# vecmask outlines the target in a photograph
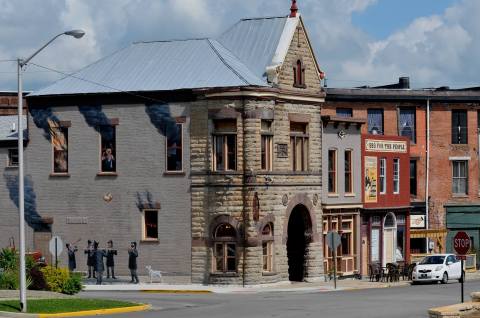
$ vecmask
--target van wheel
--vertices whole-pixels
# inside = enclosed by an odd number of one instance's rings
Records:
[[[448,281],[448,276],[447,272],[444,272],[443,276],[442,277],[441,283],[444,284],[446,284]]]

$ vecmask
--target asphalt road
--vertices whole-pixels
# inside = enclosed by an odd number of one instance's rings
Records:
[[[460,302],[460,284],[452,282],[446,285],[434,284],[375,289],[323,292],[274,292],[251,294],[157,294],[134,292],[83,292],[80,296],[91,298],[99,297],[104,298],[129,300],[152,304],[153,310],[144,312],[116,315],[111,317],[180,318],[186,317],[205,318],[223,318],[290,317],[300,318],[305,317],[359,317],[372,318],[397,317],[401,318],[428,317],[427,312],[428,308],[452,304]],[[470,299],[469,294],[473,291],[480,291],[480,280],[465,282],[465,290],[466,300]]]

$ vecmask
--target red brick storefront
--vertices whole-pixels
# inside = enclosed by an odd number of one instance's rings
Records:
[[[364,208],[361,213],[361,269],[362,275],[367,275],[369,266],[373,264],[380,264],[384,266],[388,263],[408,263],[410,258],[410,233],[409,223],[410,201],[409,176],[409,167],[410,151],[408,138],[377,135],[362,135],[362,182],[363,188],[362,195]]]

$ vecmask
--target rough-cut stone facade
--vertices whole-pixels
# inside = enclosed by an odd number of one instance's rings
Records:
[[[192,196],[192,281],[198,283],[243,283],[250,284],[271,282],[288,279],[288,264],[286,252],[287,230],[289,214],[297,204],[305,205],[309,210],[312,226],[312,241],[309,245],[306,263],[307,278],[319,277],[323,273],[321,241],[321,206],[319,198],[321,194],[321,138],[320,109],[319,105],[296,104],[271,101],[237,100],[211,100],[191,111]],[[208,114],[226,108],[231,108],[237,112],[237,170],[229,172],[212,172],[211,166],[212,150],[212,120]],[[241,237],[237,245],[238,257],[237,273],[217,274],[213,272],[212,239],[213,225],[218,216],[226,216],[238,224],[237,230],[242,234],[242,228],[246,228],[246,245]],[[309,168],[307,172],[293,173],[289,158],[278,158],[277,144],[290,144],[290,125],[289,114],[302,114],[309,119],[308,125],[309,143]],[[273,111],[273,172],[261,171],[261,142],[260,138],[261,116],[253,116],[264,111]],[[272,273],[262,273],[262,249],[261,230],[268,221],[274,224],[274,264]],[[259,205],[259,219],[254,221],[254,194],[257,193]]]

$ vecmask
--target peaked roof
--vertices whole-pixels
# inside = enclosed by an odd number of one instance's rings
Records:
[[[267,79],[266,69],[272,65],[282,63],[284,59],[299,19],[286,17],[244,19],[240,21],[216,39],[199,39],[168,41],[138,42],[107,56],[71,75],[64,77],[51,85],[29,94],[29,96],[68,95],[81,94],[110,93],[126,91],[133,92],[225,87],[260,86],[270,86]]]

